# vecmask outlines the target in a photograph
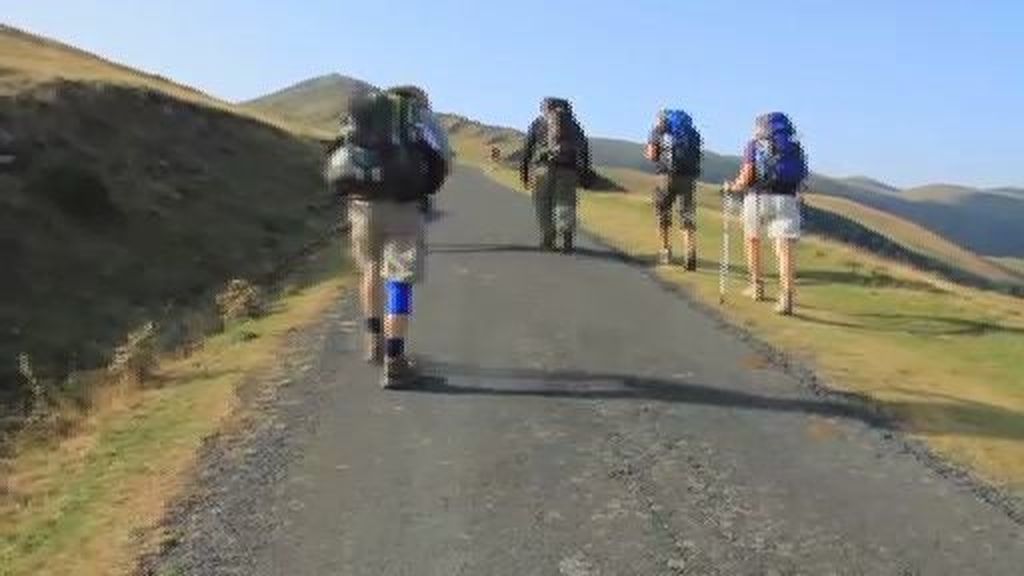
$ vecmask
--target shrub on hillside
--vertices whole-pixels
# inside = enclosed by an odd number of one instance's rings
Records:
[[[254,318],[263,315],[266,309],[266,300],[262,290],[245,280],[241,279],[234,279],[229,282],[227,286],[216,298],[216,302],[224,322],[228,323],[239,319]]]
[[[124,342],[115,349],[113,359],[108,367],[108,371],[116,380],[137,383],[145,382],[151,375],[156,365],[157,348],[156,343],[156,328],[154,322],[148,322],[137,329],[129,333]]]

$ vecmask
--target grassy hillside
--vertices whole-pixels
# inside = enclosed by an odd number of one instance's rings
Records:
[[[904,190],[900,192],[900,197],[906,199],[918,201],[926,201],[950,204],[956,204],[964,201],[977,192],[975,189],[963,186],[940,184],[928,185],[910,188]]]
[[[894,215],[928,229],[973,252],[986,256],[1024,256],[1024,237],[1016,232],[1024,216],[1024,194],[1017,194],[1014,189],[1000,189],[994,192],[949,185],[931,185],[894,193],[881,193],[850,182],[818,177],[810,179],[811,188],[816,192],[848,199]]]
[[[15,373],[17,355],[25,354],[35,377],[50,391],[72,385],[67,373],[101,367],[111,359],[112,348],[143,321],[176,319],[182,306],[212,301],[211,294],[232,278],[258,278],[330,228],[336,218],[320,177],[319,145],[287,130],[295,126],[245,110],[161,78],[135,71],[74,49],[9,28],[0,28],[0,122],[18,159],[0,173],[0,258],[6,271],[0,290],[0,393],[3,407],[21,409],[32,379]],[[193,338],[199,326],[182,325],[165,335],[168,341]]]
[[[921,254],[952,265],[967,272],[996,283],[1018,283],[1024,281],[1024,275],[1000,265],[994,263],[912,222],[848,199],[818,194],[809,194],[804,196],[805,202],[809,205],[843,215],[873,230],[879,231],[895,241]]]
[[[992,258],[991,260],[993,261],[998,265],[1004,268],[1012,271],[1019,275],[1024,276],[1024,258]]]
[[[293,86],[243,104],[244,108],[263,114],[275,116],[301,124],[329,129],[335,128],[348,100],[353,96],[371,90],[372,86],[364,82],[336,74],[332,74],[308,80]]]
[[[841,179],[844,182],[881,193],[898,193],[899,189],[883,182],[864,176],[853,176]]]
[[[0,26],[0,260],[4,269],[0,290],[0,574],[131,574],[138,556],[160,544],[159,520],[195,465],[197,451],[210,436],[244,423],[239,391],[244,385],[265,394],[280,377],[267,378],[287,360],[291,335],[318,321],[339,296],[347,263],[337,248],[310,253],[332,235],[339,212],[321,180],[321,132],[305,125],[230,104],[183,86],[20,31]],[[148,377],[119,379],[106,370],[127,336],[151,321],[157,323],[149,336],[127,348],[129,361],[147,365]],[[247,305],[242,318],[229,318],[218,306],[217,296],[235,278],[267,288],[262,298],[236,289],[234,302]]]

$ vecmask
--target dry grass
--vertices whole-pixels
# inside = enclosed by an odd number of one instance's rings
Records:
[[[318,321],[342,290],[340,253],[335,249],[319,260],[323,278],[295,291],[275,305],[275,311],[263,318],[241,322],[204,343],[203,347],[188,358],[162,358],[149,386],[110,386],[99,388],[100,395],[77,433],[64,439],[22,443],[15,458],[7,464],[7,474],[0,498],[0,574],[8,576],[51,574],[108,575],[130,573],[138,555],[152,550],[162,536],[154,530],[168,503],[179,493],[202,440],[230,422],[237,409],[236,391],[243,381],[261,374],[270,383],[288,334]]]

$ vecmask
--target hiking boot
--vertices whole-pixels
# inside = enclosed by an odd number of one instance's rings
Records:
[[[567,254],[574,252],[574,232],[568,231],[563,233],[563,252]]]
[[[687,254],[685,265],[685,270],[692,272],[697,270],[697,262],[695,253],[692,252]]]
[[[382,389],[400,389],[409,387],[415,384],[419,378],[419,374],[414,365],[405,357],[390,359],[385,362],[381,382]]]
[[[383,362],[383,337],[379,334],[367,333],[365,337],[365,352],[364,359],[369,363],[379,365]]]
[[[764,285],[762,281],[757,282],[752,284],[741,293],[745,296],[755,301],[764,301]]]
[[[793,298],[791,294],[781,293],[775,307],[776,312],[781,315],[793,315]]]

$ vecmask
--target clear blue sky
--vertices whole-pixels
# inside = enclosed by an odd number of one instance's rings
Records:
[[[836,175],[868,174],[902,186],[941,181],[983,186],[1024,185],[1024,1],[947,0],[865,1],[523,0],[508,2],[437,0],[407,1],[113,0],[0,0],[0,20],[68,42],[136,67],[157,72],[230,100],[248,99],[315,75],[336,71],[378,84],[416,82],[429,89],[438,108],[494,123],[525,128],[543,95],[565,95],[574,99],[580,120],[592,135],[643,139],[656,109],[665,105],[687,108],[697,120],[712,151],[738,153],[757,113],[771,109],[787,110],[798,124],[815,171]]]

